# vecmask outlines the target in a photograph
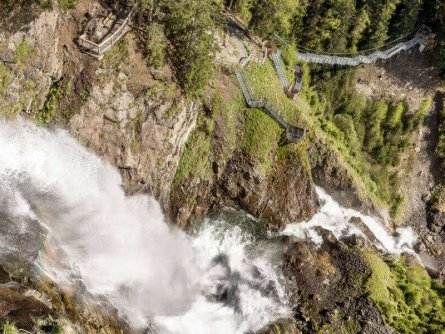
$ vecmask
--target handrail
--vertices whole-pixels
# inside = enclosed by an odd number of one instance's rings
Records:
[[[124,34],[126,29],[129,25],[130,21],[136,12],[138,6],[134,6],[130,11],[122,23],[115,31],[110,34],[112,35],[107,36],[98,44],[89,40],[82,36],[81,35],[78,39],[80,46],[86,48],[87,51],[94,52],[92,56],[98,57],[102,56],[104,52],[111,48]]]
[[[239,68],[235,73],[247,104],[251,108],[260,108],[265,110],[286,132],[286,136],[289,142],[293,143],[297,143],[303,139],[305,135],[306,130],[302,128],[296,127],[286,122],[282,116],[275,109],[267,98],[263,97],[259,99],[255,99],[252,95],[252,93],[247,81],[247,79],[243,70]]]
[[[281,83],[284,88],[286,88],[290,86],[289,79],[288,79],[282,62],[281,53],[282,52],[278,51],[270,54],[270,56],[273,62],[279,78]]]
[[[415,46],[424,42],[424,38],[420,36],[417,36],[412,39],[404,43],[399,43],[395,45],[389,49],[385,51],[379,51],[375,52],[370,55],[366,56],[361,55],[354,57],[346,57],[332,56],[323,54],[303,53],[299,52],[297,56],[299,60],[312,63],[325,64],[334,64],[350,66],[357,66],[361,64],[371,64],[375,62],[380,59],[388,59],[401,51],[408,50]]]

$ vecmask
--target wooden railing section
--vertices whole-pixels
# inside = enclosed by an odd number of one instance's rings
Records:
[[[122,22],[123,23],[118,24],[117,29],[110,32],[109,36],[106,36],[100,43],[96,43],[89,40],[83,35],[78,38],[78,43],[80,48],[85,52],[97,58],[99,58],[107,51],[112,48],[112,46],[122,38],[128,30],[131,21],[135,14],[137,10],[137,6],[134,6]]]

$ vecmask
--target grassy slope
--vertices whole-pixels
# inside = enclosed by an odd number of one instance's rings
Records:
[[[174,179],[173,187],[188,179],[192,182],[201,180],[210,181],[212,174],[212,161],[217,161],[222,167],[236,148],[240,138],[237,129],[237,120],[239,114],[243,114],[245,108],[243,96],[233,77],[229,79],[229,83],[218,80],[226,76],[220,67],[216,72],[214,78],[203,95],[203,99],[206,105],[206,110],[202,107],[199,113],[196,127],[188,140]],[[222,145],[217,146],[214,140],[216,123],[218,122],[218,127],[223,129],[224,137]]]
[[[376,254],[369,251],[364,251],[364,255],[372,270],[372,274],[368,279],[366,285],[370,298],[374,300],[381,311],[386,323],[392,327],[399,333],[434,333],[441,334],[445,333],[445,292],[444,287],[440,285],[429,277],[424,268],[417,264],[409,263],[409,259],[386,262]]]
[[[287,98],[281,86],[278,78],[271,62],[267,61],[263,66],[257,63],[251,63],[245,68],[254,94],[267,97],[288,122],[304,127],[308,130],[305,142],[308,145],[315,141],[322,142],[337,158],[338,167],[346,172],[352,183],[357,190],[357,194],[360,199],[364,201],[371,199],[372,202],[379,205],[383,204],[369,189],[366,181],[359,174],[353,157],[349,156],[349,151],[344,144],[338,141],[323,130],[322,130],[320,122],[313,112],[307,100],[311,93],[308,89],[297,97],[296,102]],[[298,145],[293,145],[295,150],[299,150]]]

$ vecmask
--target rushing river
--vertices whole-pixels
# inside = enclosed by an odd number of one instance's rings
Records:
[[[343,207],[330,196],[324,189],[317,187],[316,190],[322,205],[318,213],[313,216],[310,221],[291,224],[287,225],[282,234],[294,236],[301,239],[310,238],[315,244],[320,245],[322,242],[322,238],[317,232],[317,228],[321,227],[332,232],[338,240],[355,234],[369,240],[373,244],[382,251],[398,255],[404,252],[414,254],[413,247],[417,237],[411,228],[398,228],[395,235],[390,235],[379,220],[371,216],[365,215],[358,211],[350,208]],[[358,219],[363,223],[361,227],[354,223],[354,219]]]

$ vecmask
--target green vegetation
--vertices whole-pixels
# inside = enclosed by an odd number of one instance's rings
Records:
[[[443,1],[437,1],[425,0],[422,12],[422,20],[433,30],[436,35],[435,40],[437,44],[436,48],[434,49],[435,63],[438,68],[442,71],[442,74],[445,78],[445,7]]]
[[[297,103],[286,98],[281,87],[274,69],[269,61],[262,65],[252,63],[245,67],[254,95],[267,97],[289,122],[296,124],[300,124],[317,132],[317,128],[321,129],[329,140],[329,145],[338,151],[350,167],[348,172],[359,184],[363,184],[369,196],[374,199],[377,203],[388,207],[393,218],[399,218],[406,201],[399,191],[402,175],[398,171],[406,166],[401,166],[403,156],[412,150],[412,136],[419,128],[431,103],[430,99],[425,100],[419,110],[414,113],[410,112],[405,101],[394,103],[383,100],[373,101],[367,99],[364,95],[357,94],[353,85],[354,79],[354,72],[349,72],[338,81],[329,81],[323,86],[318,88],[318,92],[312,92],[309,86],[310,78],[306,69],[303,81],[303,86],[305,90],[300,96]],[[273,142],[276,138],[276,133],[269,128],[269,139]],[[311,101],[312,110],[307,106],[305,99]],[[264,151],[258,150],[259,156],[264,156]],[[282,155],[281,150],[277,152]]]
[[[438,125],[439,131],[439,136],[438,143],[436,148],[436,152],[438,156],[442,159],[445,159],[445,108],[440,111],[439,116],[439,127]]]
[[[205,100],[202,107],[199,111],[196,128],[191,134],[188,140],[177,170],[174,180],[173,185],[176,186],[183,182],[198,182],[199,180],[210,181],[213,174],[212,165],[215,161],[220,167],[224,166],[227,161],[239,145],[239,137],[237,131],[237,118],[243,115],[243,110],[245,109],[244,100],[241,93],[232,81],[223,85],[221,81],[214,81],[211,85],[214,89],[207,89],[206,94],[209,98]],[[219,140],[215,141],[216,131],[218,131]],[[219,78],[225,77],[220,72]],[[218,129],[216,129],[216,123],[218,123]]]
[[[279,135],[282,131],[276,122],[268,115],[264,113],[264,111],[257,109],[247,109],[243,133],[242,149],[244,153],[254,160],[257,160],[260,164],[266,168],[272,167],[272,154],[277,147],[279,139]]]
[[[168,36],[173,46],[174,55],[173,60],[178,73],[177,74],[178,81],[184,89],[186,93],[193,96],[199,93],[206,85],[211,75],[212,65],[216,45],[213,33],[216,23],[216,8],[211,0],[183,0],[166,2],[164,7],[165,15],[165,25],[167,29]]]
[[[38,124],[41,125],[49,124],[53,120],[56,115],[57,102],[63,93],[63,86],[60,82],[56,82],[50,89],[47,95],[46,99],[42,108],[37,111],[35,116]]]
[[[12,74],[13,74],[11,70],[6,66],[4,65],[0,65],[0,94],[9,87],[10,81],[11,83]]]
[[[14,323],[7,321],[1,325],[2,334],[18,334],[20,333],[18,329],[17,328]]]
[[[318,51],[341,52],[349,51],[354,52],[358,49],[382,45],[388,38],[388,34],[398,37],[411,31],[417,26],[421,9],[426,1],[420,0],[413,1],[405,0],[359,1],[348,0],[338,1],[313,0],[309,2],[300,0],[225,0],[226,5],[232,5],[232,9],[252,28],[263,37],[269,37],[272,33],[277,33],[286,38],[297,41],[304,46]]]
[[[145,50],[147,60],[150,65],[156,68],[162,67],[165,63],[166,59],[166,55],[167,41],[164,31],[164,26],[155,22],[148,27],[145,32],[146,35]]]
[[[62,334],[63,332],[63,326],[61,322],[54,319],[50,316],[46,319],[38,321],[38,329],[39,327],[41,333],[50,334]]]
[[[65,11],[70,9],[74,8],[77,3],[78,0],[57,0],[61,9]]]
[[[210,181],[211,177],[212,149],[210,138],[206,128],[200,127],[192,133],[186,145],[185,150],[181,158],[173,183],[173,185],[177,185],[180,181],[185,179],[190,176],[195,180],[201,180]],[[207,124],[208,120],[203,120],[203,124]]]
[[[328,82],[317,88],[317,93],[312,93],[311,103],[317,117],[320,128],[332,139],[350,165],[361,177],[369,193],[377,198],[380,203],[388,207],[393,218],[398,219],[405,203],[405,200],[399,191],[401,179],[405,176],[399,170],[406,169],[409,173],[409,166],[402,165],[402,157],[413,150],[412,142],[414,134],[418,131],[431,104],[431,98],[424,100],[419,110],[413,113],[409,109],[405,100],[396,103],[383,100],[370,100],[356,92],[354,85],[354,72],[346,72],[344,75],[333,81],[329,81],[330,74],[325,74],[322,80]]]
[[[166,62],[166,58],[168,55],[175,69],[177,79],[182,89],[188,96],[197,97],[205,87],[211,77],[214,57],[217,47],[213,33],[219,22],[221,4],[211,0],[183,0],[177,1],[155,0],[143,0],[140,4],[140,8],[145,15],[139,15],[140,25],[143,31],[141,37],[146,57],[149,64],[155,67],[162,67]]]
[[[364,255],[373,272],[366,283],[366,288],[369,293],[370,298],[374,300],[382,313],[386,323],[395,329],[397,333],[442,333],[445,326],[445,291],[443,286],[431,279],[421,266],[413,263],[408,259],[396,260],[385,262],[376,254],[365,250]]]
[[[125,39],[121,39],[116,43],[110,51],[105,54],[101,61],[100,66],[102,68],[114,71],[119,71],[122,65],[128,58],[129,54],[128,43]]]
[[[16,48],[16,59],[19,66],[24,66],[24,64],[28,59],[34,55],[35,51],[33,48],[29,47],[27,40],[25,36],[23,36],[22,41],[15,46]]]
[[[35,8],[30,7],[34,5],[46,10],[53,10],[53,4],[57,1],[61,10],[65,11],[74,8],[78,1],[79,0],[7,0],[0,3],[0,12],[3,10],[7,11],[11,11],[15,8],[24,8],[27,10],[32,9],[30,10],[35,10]]]
[[[434,210],[445,213],[445,185],[443,184],[439,184],[441,185],[436,186],[431,195],[430,204],[431,208]]]

